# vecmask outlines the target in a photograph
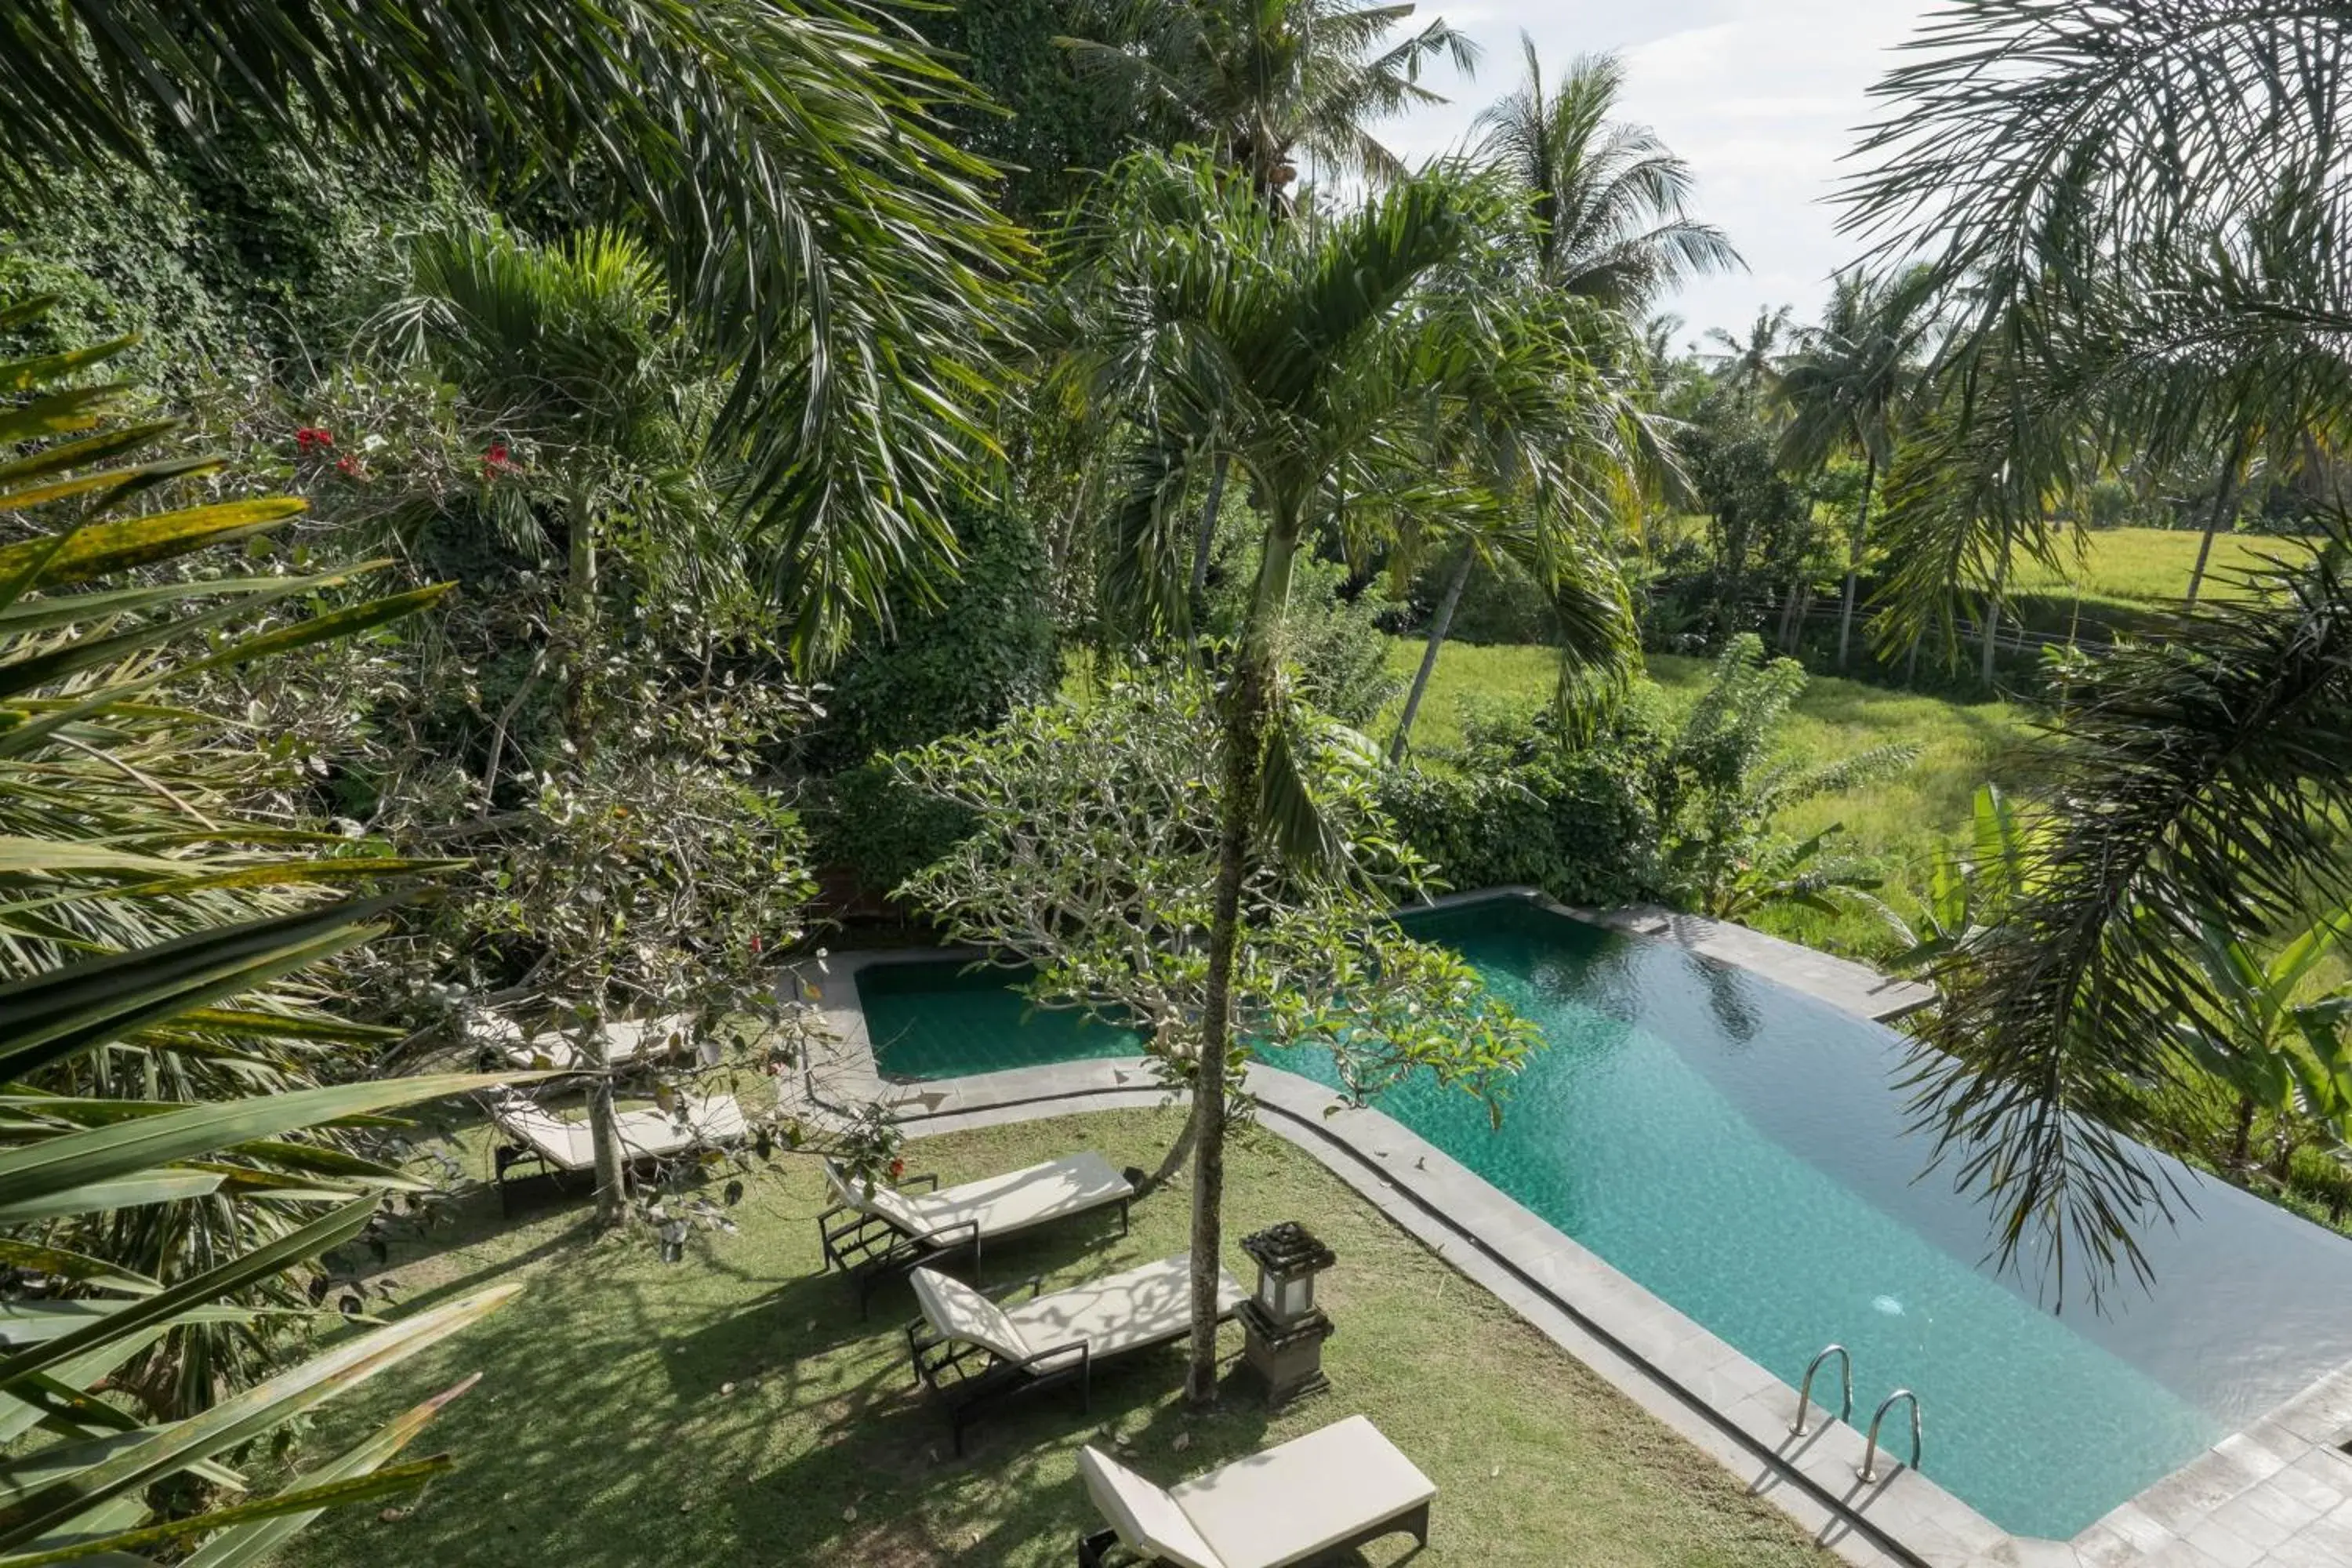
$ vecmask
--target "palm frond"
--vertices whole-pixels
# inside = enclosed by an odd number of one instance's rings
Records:
[[[2167,625],[2163,641],[2118,649],[2070,690],[2065,726],[2048,734],[2038,760],[2054,780],[2000,922],[1983,929],[1934,971],[1946,999],[1913,1066],[1918,1113],[1962,1182],[1998,1205],[1997,1248],[2005,1260],[2032,1254],[2056,1291],[2078,1285],[2095,1295],[2122,1268],[2146,1272],[2136,1234],[2170,1211],[2178,1196],[2133,1141],[2156,1137],[2143,1089],[2169,1083],[2179,1068],[2168,1050],[2177,1023],[2219,1033],[2213,994],[2193,955],[2208,923],[2246,932],[2289,929],[2315,898],[2339,903],[2351,889],[2336,839],[2352,795],[2352,600],[2333,543],[2246,604],[2206,604]]]

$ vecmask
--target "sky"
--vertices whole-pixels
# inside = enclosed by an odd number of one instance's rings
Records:
[[[1628,69],[1620,117],[1652,126],[1696,170],[1697,216],[1724,228],[1750,265],[1748,273],[1700,279],[1666,306],[1689,322],[1676,344],[1696,339],[1709,326],[1742,331],[1762,305],[1793,304],[1801,321],[1815,319],[1827,297],[1831,274],[1853,258],[1857,246],[1835,233],[1836,213],[1822,200],[1837,187],[1858,126],[1874,116],[1868,88],[1880,78],[1932,0],[1422,0],[1411,26],[1440,15],[1478,42],[1482,54],[1475,79],[1460,83],[1447,65],[1423,80],[1452,101],[1415,111],[1381,128],[1382,141],[1409,162],[1458,147],[1480,107],[1517,87],[1521,74],[1520,31],[1532,36],[1550,82],[1579,53],[1618,52]]]

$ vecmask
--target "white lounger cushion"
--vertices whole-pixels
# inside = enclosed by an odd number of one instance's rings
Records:
[[[957,1239],[1005,1235],[1133,1196],[1133,1186],[1098,1153],[1088,1152],[929,1194],[909,1194],[877,1184],[869,1194],[826,1161],[826,1178],[844,1205],[918,1237],[954,1230]]]
[[[629,1061],[648,1050],[665,1048],[686,1037],[691,1026],[691,1016],[680,1013],[648,1020],[609,1020],[601,1029],[607,1065],[616,1065]],[[565,1070],[587,1066],[587,1058],[571,1032],[549,1031],[528,1037],[493,1040],[511,1065],[527,1068],[543,1061],[551,1068]]]
[[[1279,1568],[1297,1563],[1434,1498],[1438,1487],[1361,1415],[1351,1417],[1163,1490],[1089,1447],[1078,1458],[1093,1502],[1128,1546],[1196,1568]],[[1164,1528],[1164,1514],[1136,1512],[1136,1499],[1145,1489],[1160,1496],[1181,1514],[1209,1557],[1171,1556],[1164,1542],[1142,1537],[1153,1518]],[[1118,1510],[1102,1501],[1112,1471],[1118,1471]]]
[[[720,1094],[706,1097],[688,1096],[684,1098],[685,1126],[671,1113],[654,1107],[623,1113],[614,1119],[626,1158],[657,1158],[680,1152],[697,1142],[728,1142],[747,1135],[749,1124],[733,1096]],[[494,1119],[500,1129],[561,1170],[576,1172],[593,1168],[593,1134],[587,1122],[559,1116],[526,1100],[509,1098],[494,1107]]]
[[[1005,1359],[1017,1362],[1058,1348],[1086,1343],[1096,1359],[1183,1336],[1191,1327],[1188,1255],[1179,1255],[1003,1309],[961,1283],[928,1268],[915,1268],[909,1277],[926,1320],[944,1338],[977,1344]],[[1241,1288],[1229,1272],[1220,1270],[1219,1315],[1233,1310],[1243,1300]]]
[[[932,1230],[973,1224],[983,1236],[1005,1235],[1132,1196],[1133,1186],[1098,1153],[1087,1152],[927,1194],[901,1194],[919,1221]]]
[[[1081,1449],[1078,1465],[1087,1490],[1098,1512],[1130,1549],[1146,1553],[1177,1568],[1226,1568],[1168,1492],[1087,1447]]]
[[[910,1283],[926,1321],[947,1340],[975,1344],[1009,1362],[1023,1362],[1032,1353],[1020,1332],[999,1306],[984,1295],[931,1269],[919,1268],[910,1271]]]
[[[1211,1547],[1224,1568],[1276,1568],[1314,1555],[1380,1521],[1431,1500],[1437,1488],[1367,1419],[1359,1415],[1170,1489],[1168,1494]]]
[[[499,1104],[494,1110],[494,1120],[502,1131],[538,1152],[551,1163],[565,1171],[585,1170],[593,1167],[593,1132],[585,1122],[567,1120],[526,1100],[510,1100]]]
[[[1097,1279],[1013,1306],[1005,1314],[1033,1352],[1082,1342],[1090,1344],[1097,1358],[1182,1335],[1192,1325],[1189,1253],[1170,1258],[1117,1275]],[[1222,1316],[1236,1309],[1243,1299],[1243,1289],[1229,1271],[1220,1270],[1218,1313]]]

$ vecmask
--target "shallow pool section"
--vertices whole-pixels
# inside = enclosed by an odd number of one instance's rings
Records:
[[[937,962],[887,962],[866,965],[855,977],[879,1072],[890,1078],[920,1079],[964,1076],[1071,1060],[1135,1057],[1142,1048],[1138,1034],[1092,1022],[1075,1013],[1036,1010],[1014,989],[1022,976],[1006,971]]]
[[[1854,1356],[1858,1423],[1895,1386],[1916,1390],[1926,1417],[1925,1474],[2013,1533],[2065,1539],[2352,1356],[2352,1244],[2219,1183],[2192,1185],[2199,1214],[2142,1238],[2158,1275],[2153,1292],[2118,1291],[2100,1313],[2072,1299],[2055,1314],[2042,1304],[2040,1281],[1988,1266],[1986,1214],[1941,1175],[1922,1175],[1928,1148],[1906,1128],[1899,1037],[1752,975],[1697,958],[1667,942],[1617,935],[1511,900],[1413,917],[1415,933],[1460,950],[1549,1041],[1514,1086],[1499,1131],[1475,1100],[1416,1080],[1383,1098],[1380,1108],[1791,1385],[1823,1344],[1843,1342]],[[1046,1015],[1022,1025],[1018,998],[986,1004],[957,990],[964,1025],[945,1022],[919,1068],[887,1056],[887,1070],[939,1078],[1111,1051]],[[907,1007],[873,1032],[918,1033],[950,994],[899,990]],[[1331,1083],[1328,1060],[1282,1052],[1275,1065]]]

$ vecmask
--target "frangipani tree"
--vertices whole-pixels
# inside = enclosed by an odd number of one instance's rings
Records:
[[[1423,893],[1430,873],[1374,805],[1380,759],[1360,735],[1294,705],[1277,678],[1260,809],[1250,812],[1248,855],[1233,901],[1229,958],[1218,968],[1211,947],[1225,896],[1223,704],[1204,676],[1178,669],[1120,679],[1089,701],[1065,700],[1020,710],[995,731],[940,742],[895,763],[914,787],[971,813],[976,831],[900,889],[957,939],[1036,967],[1028,993],[1042,1006],[1084,1011],[1115,1026],[1139,1028],[1168,1080],[1215,1102],[1257,1046],[1319,1047],[1329,1051],[1346,1094],[1360,1101],[1421,1068],[1481,1095],[1500,1113],[1499,1094],[1537,1037],[1456,954],[1403,936],[1391,911]],[[1187,1147],[1206,1161],[1224,1125],[1194,1117],[1167,1167],[1173,1171]],[[1197,1399],[1213,1387],[1214,1310],[1195,1324],[1213,1350],[1205,1365],[1196,1350],[1192,1390]],[[1195,1226],[1194,1272],[1214,1289],[1219,1253]]]
[[[1555,297],[1525,287],[1496,257],[1493,236],[1516,230],[1515,197],[1491,179],[1445,170],[1398,183],[1360,210],[1310,226],[1285,224],[1209,158],[1138,154],[1117,170],[1075,231],[1056,378],[1067,395],[1107,411],[1116,426],[1102,583],[1124,622],[1181,633],[1189,623],[1187,488],[1223,458],[1244,476],[1262,526],[1256,578],[1235,645],[1220,661],[1216,872],[1198,955],[1204,970],[1200,1052],[1209,1061],[1231,1055],[1247,898],[1271,822],[1294,843],[1309,816],[1297,781],[1296,741],[1281,725],[1277,637],[1298,552],[1326,536],[1361,548],[1394,528],[1402,512],[1443,519],[1450,507],[1489,504],[1503,479],[1527,499],[1542,558],[1559,559],[1594,515],[1584,440],[1593,369]],[[1195,1090],[1193,1397],[1211,1397],[1226,1087],[1222,1074],[1202,1074]]]

